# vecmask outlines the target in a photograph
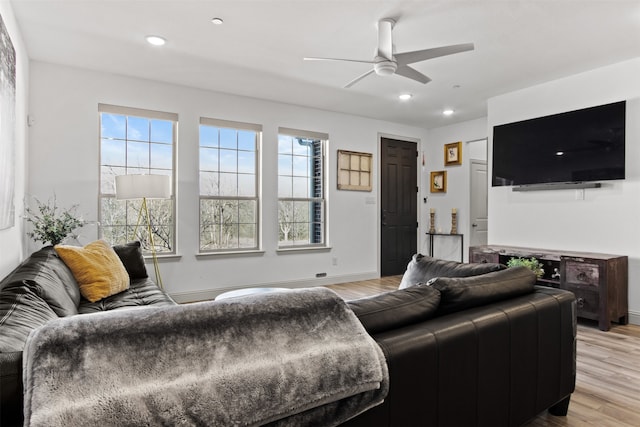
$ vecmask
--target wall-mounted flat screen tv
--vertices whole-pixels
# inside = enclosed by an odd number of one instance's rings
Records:
[[[535,184],[588,182],[625,179],[625,117],[626,101],[614,103],[506,124],[493,126],[493,159],[492,186],[515,186]]]

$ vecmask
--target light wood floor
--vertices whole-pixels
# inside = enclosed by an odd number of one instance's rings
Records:
[[[636,427],[640,426],[640,325],[614,325],[609,332],[601,332],[595,323],[579,320],[577,338],[577,370],[576,389],[572,396],[567,417],[555,417],[546,413],[541,414],[535,419],[526,424],[526,427],[559,426]],[[345,299],[352,299],[397,289],[401,276],[392,276],[383,278],[328,286]]]

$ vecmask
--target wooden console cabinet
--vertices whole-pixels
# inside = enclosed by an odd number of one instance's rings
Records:
[[[469,262],[498,262],[506,264],[511,257],[529,258],[534,257],[544,265],[545,274],[537,283],[542,285],[557,287],[571,291],[576,295],[578,317],[597,320],[601,330],[605,331],[609,330],[612,322],[623,324],[628,324],[628,257],[624,256],[594,253],[574,252],[494,245],[469,247]]]

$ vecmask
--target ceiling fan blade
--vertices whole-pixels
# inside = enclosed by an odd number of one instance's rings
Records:
[[[354,79],[344,86],[344,88],[349,88],[355,84],[369,75],[375,72],[375,71],[376,70],[372,69]]]
[[[474,49],[474,43],[467,43],[463,44],[452,45],[410,52],[401,53],[394,55],[399,66],[406,65],[430,59],[453,54],[469,51]]]
[[[406,65],[402,65],[404,66],[399,66],[396,70],[395,74],[397,74],[419,82],[425,84],[431,81],[431,79],[425,75],[410,67]]]
[[[309,61],[332,61],[351,62],[362,63],[373,64],[374,62],[375,61],[365,60],[356,60],[348,59],[334,58],[312,57],[306,57],[302,60]]]
[[[393,52],[392,31],[395,21],[389,18],[385,18],[380,20],[378,24],[378,48],[377,55],[385,58],[389,60],[393,60]]]

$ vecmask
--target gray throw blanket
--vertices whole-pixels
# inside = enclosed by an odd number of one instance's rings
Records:
[[[383,353],[341,298],[327,288],[309,288],[170,307],[142,308],[67,317],[52,321],[31,333],[24,349],[25,426],[255,426],[268,424],[274,426],[337,425],[382,402],[388,390],[388,371]]]

